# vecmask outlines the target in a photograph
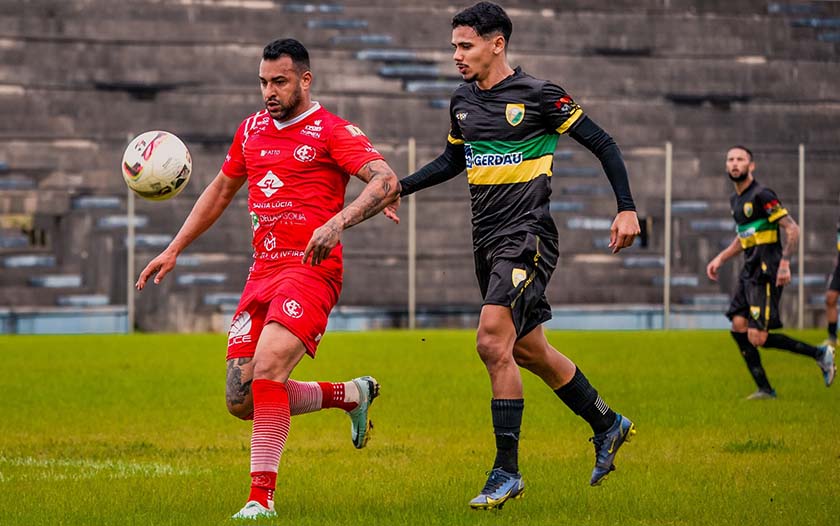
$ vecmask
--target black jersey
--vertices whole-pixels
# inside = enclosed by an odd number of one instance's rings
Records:
[[[751,275],[763,274],[775,277],[782,255],[782,247],[780,242],[778,221],[789,214],[773,191],[754,180],[742,194],[733,193],[730,199],[731,211],[736,223],[737,233],[745,255],[744,271]]]
[[[522,232],[530,232],[557,239],[557,231],[549,212],[550,186],[554,151],[560,134],[566,133],[583,115],[583,111],[562,88],[547,81],[535,79],[516,68],[513,74],[488,90],[481,90],[475,83],[463,84],[453,94],[450,106],[451,129],[448,139],[454,145],[463,144],[467,175],[471,196],[474,247],[488,246],[500,237]]]

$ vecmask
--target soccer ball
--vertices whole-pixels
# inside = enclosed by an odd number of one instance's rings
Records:
[[[155,201],[165,200],[174,197],[183,190],[189,180],[192,169],[191,155],[183,142],[174,134],[164,131],[149,131],[136,136],[127,147],[122,158],[122,173],[125,181],[129,188],[142,198]]]

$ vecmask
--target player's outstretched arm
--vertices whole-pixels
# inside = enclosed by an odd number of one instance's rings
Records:
[[[311,256],[311,264],[316,265],[325,259],[340,240],[340,236],[343,231],[377,214],[399,197],[399,182],[394,172],[384,160],[379,159],[366,163],[355,176],[368,183],[357,198],[323,225],[315,230],[304,252],[303,259],[304,264]]]
[[[142,290],[151,276],[155,276],[154,283],[158,284],[175,266],[177,257],[187,246],[211,226],[222,214],[246,179],[246,177],[236,178],[227,177],[221,170],[214,180],[210,183],[197,200],[184,223],[175,237],[166,249],[149,263],[140,274],[135,286],[138,290]]]
[[[600,161],[616,197],[618,213],[612,225],[609,248],[615,253],[632,245],[635,239],[640,233],[640,227],[630,188],[628,174],[620,150],[612,137],[586,115],[575,124],[570,132],[570,136],[593,153]]]
[[[466,164],[463,144],[455,144],[448,142],[442,154],[409,176],[400,180],[400,198],[418,191],[450,180],[465,170]]]
[[[728,260],[740,253],[743,250],[737,235],[730,244],[709,262],[706,268],[707,277],[713,281],[717,281],[719,268]]]

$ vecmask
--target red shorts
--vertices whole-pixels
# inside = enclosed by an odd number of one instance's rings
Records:
[[[322,274],[310,267],[296,265],[256,279],[248,278],[229,331],[227,359],[254,356],[257,343],[263,328],[267,322],[279,322],[304,344],[307,354],[314,357],[319,343],[326,329],[329,313],[338,300],[341,288],[341,280]]]

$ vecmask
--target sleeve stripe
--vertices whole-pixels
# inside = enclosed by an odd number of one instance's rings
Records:
[[[567,132],[570,127],[583,115],[582,109],[579,107],[574,110],[566,121],[559,127],[555,130],[561,135]]]
[[[783,217],[788,215],[788,211],[784,208],[779,208],[779,209],[775,211],[772,215],[769,216],[768,221],[771,222],[775,222]]]
[[[453,135],[449,135],[448,134],[447,139],[450,144],[456,145],[460,145],[464,144],[465,141],[462,139],[457,139],[453,137],[451,136]]]

